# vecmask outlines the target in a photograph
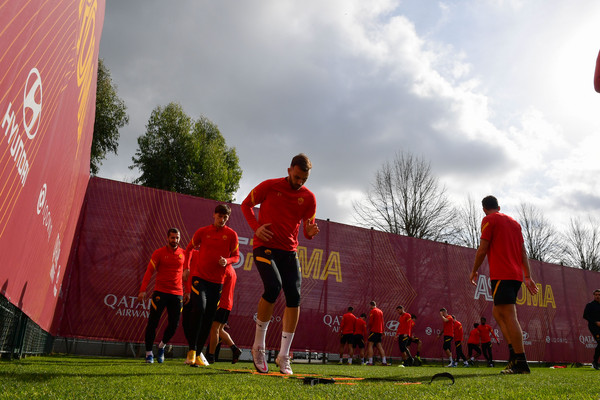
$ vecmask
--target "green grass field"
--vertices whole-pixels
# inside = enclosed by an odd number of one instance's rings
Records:
[[[588,367],[557,369],[533,367],[531,375],[503,376],[499,374],[501,367],[444,368],[436,365],[407,368],[377,366],[305,364],[293,364],[294,376],[284,378],[280,376],[255,374],[251,363],[241,361],[235,365],[227,362],[219,362],[208,367],[192,368],[185,366],[183,359],[168,359],[162,364],[146,364],[140,359],[63,356],[45,356],[0,362],[0,399],[70,398],[115,399],[256,399],[402,399],[406,398],[439,399],[600,399],[600,372]],[[304,383],[303,379],[306,375],[337,379],[335,384],[319,384],[312,386]],[[432,375],[449,371],[455,378],[454,385],[449,378],[437,378],[430,384]],[[275,364],[269,366],[276,371]]]

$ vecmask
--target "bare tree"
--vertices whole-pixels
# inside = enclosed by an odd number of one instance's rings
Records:
[[[571,219],[569,229],[564,236],[564,244],[561,261],[564,265],[589,270],[600,271],[600,230],[597,223],[592,217],[588,218],[589,225],[584,225],[579,218]]]
[[[446,240],[452,237],[454,233],[454,227],[453,223],[454,211],[445,193],[445,187],[440,186],[436,177],[432,175],[430,164],[422,159],[416,157],[409,153],[401,153],[396,155],[392,163],[386,161],[377,173],[365,200],[361,202],[354,202],[355,220],[360,226],[371,227],[387,232],[425,239],[440,241]]]
[[[454,221],[455,233],[449,242],[462,246],[473,248],[478,248],[480,240],[480,233],[481,221],[484,215],[480,206],[478,206],[469,194],[465,203],[461,207],[456,210],[456,217]]]
[[[554,262],[559,261],[561,250],[560,238],[557,232],[539,209],[528,203],[521,203],[518,208],[518,218],[521,225],[522,231],[527,252],[529,258],[543,262]]]

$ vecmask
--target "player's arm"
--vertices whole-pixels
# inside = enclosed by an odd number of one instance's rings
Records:
[[[596,65],[594,79],[594,87],[596,92],[600,93],[600,51],[597,58]]]
[[[225,267],[229,264],[233,264],[237,263],[240,259],[239,250],[239,243],[237,233],[234,232],[234,239],[231,241],[232,249],[230,249],[230,253],[229,257],[221,257],[221,259],[220,264]]]
[[[529,261],[525,247],[524,243],[522,246],[522,267],[524,275],[524,281],[525,285],[530,293],[535,295],[538,291],[538,288],[531,276],[531,269]]]
[[[273,234],[270,228],[271,223],[260,225],[254,212],[254,206],[261,203],[264,199],[264,194],[266,191],[267,180],[254,188],[244,200],[240,206],[243,214],[247,222],[258,238],[264,241],[267,241],[271,239]]]
[[[153,273],[158,265],[158,259],[155,252],[152,257],[146,269],[138,295],[138,299],[140,302],[144,300],[146,295],[146,290],[151,278]]]
[[[474,285],[477,285],[478,270],[482,264],[487,254],[489,247],[489,241],[484,238],[480,239],[480,244],[477,250],[475,257],[473,268],[469,278],[471,283]]]
[[[311,205],[304,219],[303,230],[304,237],[310,240],[319,233],[319,229],[316,220],[316,200],[313,194]]]

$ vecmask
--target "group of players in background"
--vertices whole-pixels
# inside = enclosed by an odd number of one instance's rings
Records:
[[[361,365],[374,365],[373,360],[374,349],[378,349],[383,366],[389,365],[384,351],[381,345],[383,330],[383,314],[373,300],[370,304],[371,309],[369,319],[364,312],[358,318],[353,314],[354,307],[348,307],[347,311],[342,317],[340,325],[340,335],[339,365],[343,364],[346,358],[347,364],[352,365],[355,357]],[[469,333],[467,342],[468,350],[468,356],[464,355],[462,343],[464,335],[462,323],[453,315],[449,315],[446,309],[442,307],[440,314],[443,324],[443,328],[437,338],[443,336],[443,343],[442,348],[446,357],[449,361],[448,367],[457,367],[458,363],[462,361],[465,368],[474,365],[477,358],[483,355],[489,367],[493,367],[492,342],[492,337],[499,343],[499,339],[487,322],[485,317],[481,317],[480,323],[474,323],[473,329]],[[396,309],[398,323],[396,333],[398,344],[403,361],[401,367],[420,366],[422,362],[420,355],[422,347],[422,342],[414,333],[417,316],[406,311],[403,305],[398,305]],[[410,349],[412,344],[416,344],[416,352],[414,357]],[[455,358],[452,353],[452,345],[454,341]],[[367,337],[367,344],[365,347],[365,337]]]
[[[213,361],[217,338],[225,325],[231,307],[235,273],[231,265],[239,261],[239,246],[237,233],[225,225],[232,210],[222,203],[215,208],[213,224],[198,229],[184,251],[179,246],[180,234],[177,228],[168,229],[167,246],[155,251],[147,268],[138,297],[141,302],[145,299],[147,286],[153,273],[157,274],[145,338],[147,363],[155,361],[152,349],[158,323],[164,309],[168,311],[168,325],[158,346],[158,362],[164,362],[164,348],[175,333],[182,313],[184,331],[189,347],[185,363],[192,366],[208,365]],[[304,185],[313,166],[306,155],[299,154],[293,158],[286,177],[266,180],[255,187],[241,204],[241,210],[253,232],[253,257],[265,290],[258,302],[255,324],[255,338],[251,351],[253,363],[258,372],[267,373],[269,369],[266,357],[265,338],[276,300],[283,290],[285,300],[280,347],[275,361],[282,374],[292,374],[290,350],[300,314],[301,274],[297,251],[299,230],[309,241],[320,232],[316,222],[316,198]],[[483,217],[480,242],[468,280],[476,286],[479,268],[487,256],[493,295],[493,315],[501,330],[509,351],[509,362],[501,374],[529,374],[530,370],[524,353],[523,335],[516,311],[516,299],[522,284],[534,295],[538,290],[532,276],[520,226],[516,220],[501,212],[495,196],[486,196],[482,201]],[[480,354],[476,336],[477,331],[488,365],[493,366],[490,334],[494,333],[483,317],[469,341],[469,359],[462,352],[462,326],[443,308],[440,312],[443,321],[444,351],[452,367],[462,360],[465,366],[474,359],[470,350]],[[379,351],[383,365],[388,365],[381,341],[384,331],[383,313],[372,300],[369,316],[370,331],[366,350],[367,364],[372,365],[375,348]],[[399,305],[399,344],[406,366],[420,363],[420,348],[414,357],[409,350],[410,343],[421,343],[412,334],[414,318]],[[341,357],[350,344],[359,351],[361,363],[365,363],[364,342],[366,319],[364,314],[350,322],[343,322]],[[600,340],[600,301],[596,301],[590,321],[590,331],[595,326]],[[205,358],[201,351],[212,329],[214,329],[210,346]],[[229,338],[234,363],[242,353]],[[597,347],[593,365],[598,366],[599,351]],[[256,205],[261,205],[258,219],[253,210]],[[456,358],[451,353],[452,340],[455,344]]]

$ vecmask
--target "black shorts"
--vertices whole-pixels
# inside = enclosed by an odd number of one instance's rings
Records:
[[[355,334],[353,338],[353,347],[362,349],[365,348],[364,339],[363,335],[359,334]]]
[[[454,338],[451,336],[444,336],[443,350],[451,350],[451,346]]]
[[[411,337],[410,336],[409,345],[413,343],[417,343],[417,344],[421,342],[421,340],[417,337],[413,337],[415,336]]]
[[[262,295],[263,299],[270,303],[275,303],[282,289],[284,293],[287,307],[295,308],[300,306],[300,291],[302,278],[299,260],[296,252],[264,247],[258,247],[253,250],[254,261],[263,283],[264,291]]]
[[[491,280],[492,291],[492,295],[494,300],[494,305],[505,305],[516,304],[516,300],[517,296],[522,284],[522,282],[515,280]]]
[[[374,344],[381,343],[382,339],[382,334],[373,332],[372,334],[371,332],[368,338],[368,341],[374,343]]]
[[[354,335],[352,334],[342,334],[340,341],[340,344],[348,344],[352,345],[353,343],[353,339]]]
[[[398,342],[401,353],[405,353],[407,350],[407,348],[410,344],[411,339],[408,335],[404,334],[400,334],[398,338]]]
[[[213,320],[222,324],[226,324],[228,320],[228,318],[230,314],[230,310],[229,310],[222,308],[218,308],[216,312]]]

